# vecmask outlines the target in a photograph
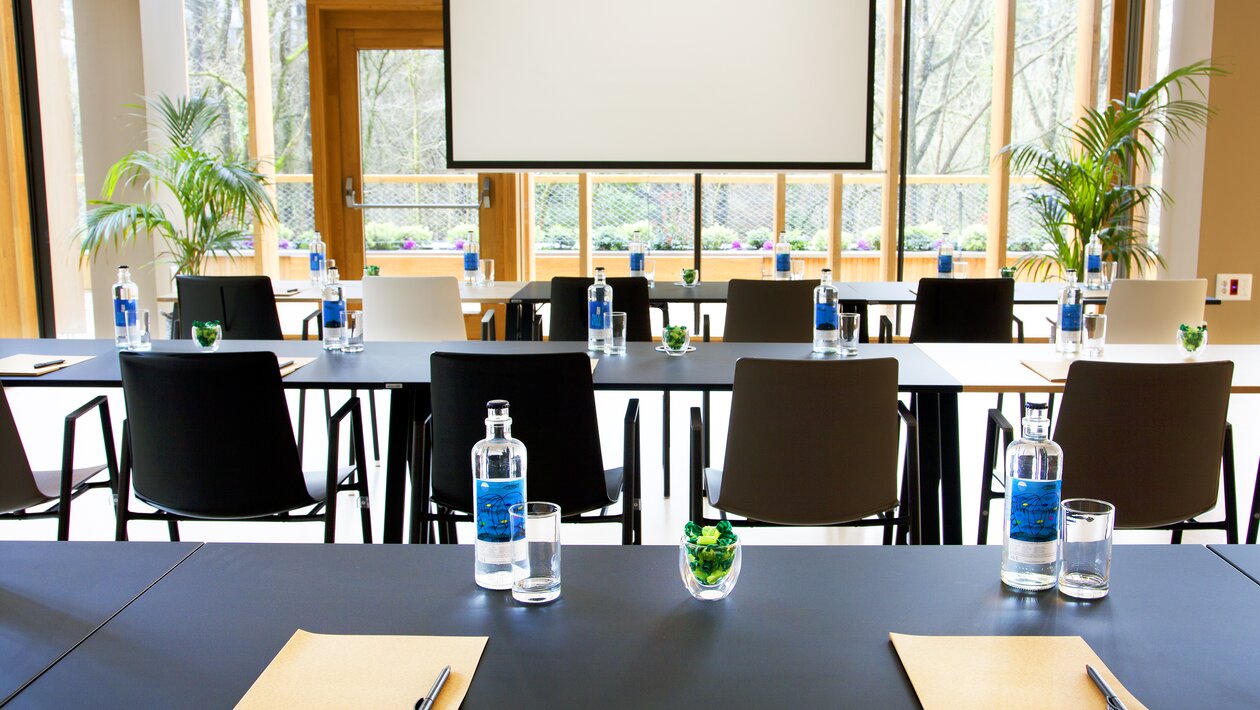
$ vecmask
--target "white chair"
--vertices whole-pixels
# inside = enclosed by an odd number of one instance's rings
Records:
[[[364,276],[363,284],[364,337],[370,341],[447,341],[467,339],[458,280],[450,276],[428,277],[398,277]]]
[[[1168,279],[1152,280],[1120,279],[1113,283],[1105,308],[1107,320],[1106,343],[1111,344],[1173,343],[1178,326],[1182,324],[1197,325],[1203,322],[1207,285],[1206,279]]]

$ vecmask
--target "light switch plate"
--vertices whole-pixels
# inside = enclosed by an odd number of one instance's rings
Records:
[[[1215,297],[1221,300],[1241,301],[1250,300],[1251,294],[1252,274],[1218,274],[1216,280]]]

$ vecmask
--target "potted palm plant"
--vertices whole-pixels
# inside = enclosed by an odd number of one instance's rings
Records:
[[[1084,275],[1085,250],[1092,236],[1099,237],[1105,258],[1119,262],[1128,273],[1163,263],[1162,257],[1146,243],[1146,226],[1137,218],[1136,208],[1169,202],[1169,196],[1157,185],[1133,183],[1134,168],[1150,168],[1155,158],[1166,150],[1160,133],[1173,140],[1206,123],[1212,113],[1198,80],[1227,73],[1203,60],[1172,71],[1146,88],[1109,102],[1101,111],[1090,107],[1075,125],[1063,129],[1047,149],[1043,143],[1012,144],[1002,150],[1010,155],[1010,171],[1034,176],[1042,184],[1025,195],[1051,247],[1045,252],[1026,254],[1015,264],[1019,272],[1043,281],[1070,268]]]
[[[150,130],[162,147],[157,153],[141,149],[128,154],[110,168],[99,200],[88,201],[95,208],[88,212],[81,230],[81,257],[93,259],[105,244],[119,245],[144,233],[163,236],[167,250],[160,255],[170,260],[179,275],[201,275],[208,257],[217,250],[233,256],[248,224],[275,221],[277,210],[265,189],[269,181],[259,170],[259,161],[204,150],[197,144],[220,119],[219,107],[205,96],[173,99],[162,95],[146,102]],[[179,205],[181,214],[171,215],[158,202],[116,202],[113,197],[119,189],[138,185],[152,198],[159,187],[169,191]]]

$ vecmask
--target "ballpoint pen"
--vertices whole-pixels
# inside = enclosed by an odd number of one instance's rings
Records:
[[[429,692],[415,703],[414,710],[430,710],[443,687],[451,671],[451,667],[448,665],[441,671]]]
[[[1096,670],[1091,666],[1086,664],[1087,673],[1105,697],[1108,710],[1127,710],[1125,705]]]
[[[55,359],[52,360],[36,363],[32,366],[34,370],[35,369],[39,369],[56,365],[62,364],[66,361],[63,359]]]

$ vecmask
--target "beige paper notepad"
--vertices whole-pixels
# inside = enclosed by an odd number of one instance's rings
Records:
[[[890,633],[891,640],[925,710],[992,707],[1103,708],[1105,704],[1102,694],[1086,673],[1085,665],[1092,665],[1131,710],[1146,708],[1126,690],[1084,640],[1078,636],[920,636]]]
[[[326,635],[297,630],[236,706],[243,709],[284,708],[298,707],[306,709],[385,708],[396,710],[414,707],[415,702],[427,693],[443,667],[450,664],[451,672],[433,707],[437,710],[453,710],[459,707],[470,685],[488,637],[373,635]]]
[[[49,373],[92,359],[92,356],[49,355],[19,354],[0,359],[0,376],[37,376]],[[33,365],[54,360],[64,360],[64,362],[56,365],[36,369]]]
[[[314,361],[317,358],[305,357],[293,357],[277,356],[278,363],[284,365],[280,370],[280,374],[282,378],[292,373],[298,369]],[[286,365],[284,363],[291,363]]]
[[[1051,361],[1025,361],[1021,360],[1021,364],[1033,371],[1049,382],[1054,383],[1065,383],[1067,379],[1069,369],[1073,361],[1069,360]]]

